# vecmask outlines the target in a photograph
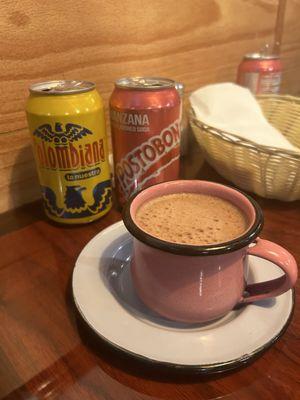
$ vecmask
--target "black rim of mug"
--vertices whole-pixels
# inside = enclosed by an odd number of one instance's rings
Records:
[[[236,191],[240,193],[250,202],[254,209],[256,215],[255,220],[251,227],[241,236],[237,238],[227,242],[204,246],[200,246],[194,245],[173,243],[162,240],[147,233],[136,225],[131,216],[130,208],[133,201],[139,194],[149,188],[142,189],[134,193],[128,200],[123,209],[122,215],[124,223],[127,229],[134,237],[148,246],[153,247],[162,251],[179,255],[190,256],[205,256],[223,254],[229,253],[240,249],[252,243],[257,237],[262,229],[264,221],[262,211],[259,205],[252,197],[240,190],[228,185],[217,183],[218,185],[226,187]],[[159,185],[159,183],[153,186]]]

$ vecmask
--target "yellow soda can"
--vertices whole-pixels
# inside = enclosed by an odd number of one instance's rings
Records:
[[[30,94],[26,108],[27,117],[29,128],[33,138],[33,149],[41,187],[45,212],[49,218],[58,222],[69,224],[87,223],[97,219],[106,214],[112,206],[112,194],[108,156],[108,151],[103,104],[100,96],[92,82],[60,80],[33,84],[29,87]]]

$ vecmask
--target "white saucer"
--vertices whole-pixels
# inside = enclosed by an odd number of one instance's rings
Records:
[[[196,368],[203,372],[213,372],[234,368],[249,361],[274,343],[284,332],[291,318],[295,299],[291,290],[276,298],[263,301],[233,311],[223,318],[212,323],[193,325],[173,322],[157,315],[150,311],[138,298],[132,285],[130,273],[130,262],[132,239],[121,221],[102,231],[89,242],[78,257],[73,274],[73,291],[75,302],[80,313],[89,326],[101,337],[114,346],[126,352],[149,361],[163,363],[174,367]],[[257,282],[280,276],[282,272],[278,267],[268,261],[250,256],[249,261],[249,271],[248,282]]]

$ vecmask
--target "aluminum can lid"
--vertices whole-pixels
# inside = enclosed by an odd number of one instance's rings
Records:
[[[175,87],[175,81],[166,78],[154,77],[124,77],[119,79],[115,82],[115,86],[122,89],[145,90],[155,90]]]
[[[74,94],[86,92],[93,90],[95,88],[95,84],[91,82],[78,80],[53,80],[55,81],[50,81],[32,84],[29,88],[30,93],[37,93],[47,95],[59,95]]]

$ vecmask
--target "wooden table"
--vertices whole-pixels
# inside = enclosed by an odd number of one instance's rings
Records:
[[[191,400],[214,399],[238,400],[259,399],[300,399],[300,314],[298,297],[293,321],[283,337],[261,357],[250,365],[233,372],[208,377],[197,374],[180,373],[149,365],[116,351],[98,338],[82,323],[73,304],[70,284],[74,262],[83,247],[97,232],[122,218],[115,209],[102,219],[89,225],[72,227],[55,225],[47,221],[38,202],[1,216],[0,223],[0,397],[8,399],[101,399],[114,400],[187,399]],[[262,237],[275,241],[290,250],[300,263],[300,202],[286,203],[257,198],[265,214],[265,225]],[[209,167],[193,172],[197,177],[222,181]],[[185,163],[185,176],[193,170],[197,164]]]

